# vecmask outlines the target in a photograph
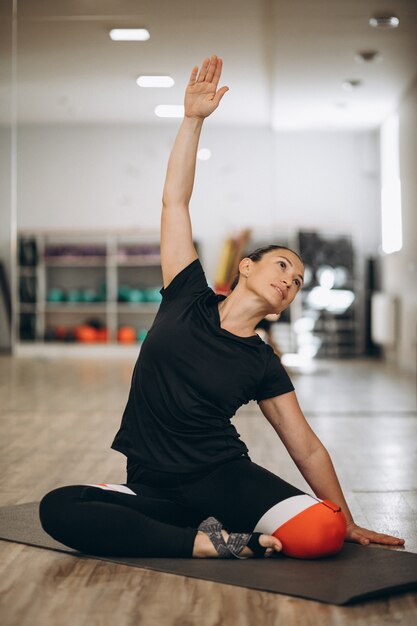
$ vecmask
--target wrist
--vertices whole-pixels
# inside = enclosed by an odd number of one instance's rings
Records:
[[[191,126],[197,127],[201,127],[203,123],[205,118],[204,117],[196,116],[189,116],[184,114],[183,123],[184,123]]]

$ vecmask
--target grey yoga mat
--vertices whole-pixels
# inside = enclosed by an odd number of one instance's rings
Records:
[[[266,591],[294,596],[327,603],[341,605],[380,596],[417,589],[417,554],[383,548],[364,547],[346,542],[342,552],[333,557],[314,560],[298,560],[279,555],[273,558],[240,560],[101,557],[85,555],[68,548],[49,537],[41,527],[38,515],[38,502],[32,502],[14,506],[0,507],[0,539],[21,543],[64,552],[80,557],[85,557],[124,564],[131,566]]]

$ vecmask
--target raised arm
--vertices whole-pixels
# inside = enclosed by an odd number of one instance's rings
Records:
[[[228,87],[217,88],[222,68],[222,60],[215,55],[205,59],[199,73],[197,65],[193,69],[185,92],[184,107],[184,118],[179,130],[169,158],[165,183],[163,191],[161,222],[161,259],[164,287],[166,287],[181,270],[198,257],[196,250],[193,244],[189,205],[194,182],[197,150],[203,122],[217,107]]]

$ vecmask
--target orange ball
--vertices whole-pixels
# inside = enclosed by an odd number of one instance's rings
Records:
[[[137,334],[135,328],[127,326],[124,326],[120,327],[117,333],[117,338],[120,343],[136,343],[136,336]]]
[[[54,329],[56,338],[61,340],[65,339],[68,330],[66,326],[56,326]]]
[[[103,328],[96,330],[96,340],[102,342],[107,342],[108,340],[108,332],[107,328]]]
[[[75,334],[76,340],[81,342],[88,343],[95,342],[97,339],[97,331],[93,327],[86,325],[82,325],[75,328]]]
[[[296,558],[312,559],[337,554],[343,548],[347,527],[346,518],[338,505],[328,500],[324,500],[307,508],[284,523],[272,534],[282,542],[282,554]]]

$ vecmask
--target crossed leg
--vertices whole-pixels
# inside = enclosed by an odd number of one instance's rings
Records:
[[[206,514],[213,515],[227,527],[235,532],[259,532],[276,537],[282,543],[282,553],[288,556],[300,558],[316,558],[337,553],[341,550],[346,534],[346,522],[345,517],[339,506],[327,500],[322,500],[304,493],[267,470],[254,463],[248,458],[241,458],[224,464],[200,480],[182,487],[174,496],[175,501],[185,506],[193,505]]]
[[[147,497],[132,485],[128,487],[124,485],[72,485],[58,488],[46,494],[40,502],[39,513],[43,529],[56,540],[76,550],[99,556],[163,557],[172,557],[191,558],[198,525],[204,518],[196,511],[163,499]]]
[[[225,532],[263,533],[263,537],[275,537],[281,542],[284,555],[300,558],[315,558],[336,553],[342,548],[346,531],[346,521],[339,507],[328,501],[322,501],[304,493],[245,457],[224,464],[197,480],[164,489],[153,489],[146,486],[129,483],[125,485],[75,485],[58,488],[45,495],[40,504],[40,520],[45,531],[60,542],[82,552],[99,555],[189,558],[193,556],[211,556],[207,542],[200,555],[195,547],[199,524],[207,517],[214,516],[224,524]],[[264,539],[262,544],[266,547],[274,544]]]

